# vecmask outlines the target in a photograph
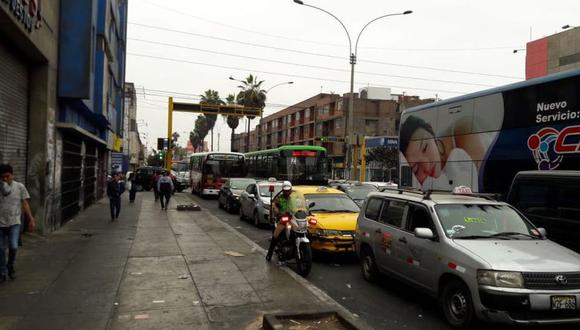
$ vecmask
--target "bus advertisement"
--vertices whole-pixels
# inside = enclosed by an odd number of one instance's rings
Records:
[[[580,170],[580,70],[572,70],[539,78],[429,104],[405,110],[401,117],[400,134],[400,182],[402,187],[451,191],[455,186],[464,185],[472,187],[472,191],[506,194],[516,173],[525,170]]]
[[[246,173],[244,155],[240,153],[222,152],[207,152],[195,154],[190,157],[190,176],[192,193],[196,193],[202,196],[208,196],[212,195],[217,196],[222,185],[229,178],[234,178],[245,177]]]

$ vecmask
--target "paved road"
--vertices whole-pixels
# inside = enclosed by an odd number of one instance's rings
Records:
[[[347,253],[339,255],[321,255],[315,256],[315,263],[308,279],[310,281],[352,312],[358,315],[371,326],[377,329],[428,329],[452,329],[446,322],[437,307],[436,301],[428,296],[400,282],[383,276],[379,284],[367,283],[360,274],[360,267],[356,256]],[[184,193],[194,199],[200,206],[230,225],[267,250],[271,232],[267,229],[260,229],[246,221],[241,221],[237,214],[230,214],[218,208],[216,199],[202,199],[189,193]],[[494,330],[511,329],[512,327],[493,325]],[[477,328],[486,329],[491,325],[481,325]],[[544,327],[539,329],[548,329]]]

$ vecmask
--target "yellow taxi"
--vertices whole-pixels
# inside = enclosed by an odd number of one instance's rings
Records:
[[[328,252],[342,252],[353,251],[354,243],[354,236],[358,215],[360,210],[356,203],[343,192],[336,189],[325,187],[301,186],[294,186],[293,190],[297,192],[305,201],[305,205],[310,205],[309,210],[316,219],[316,225],[308,227],[309,235],[312,241],[311,246],[313,250]]]

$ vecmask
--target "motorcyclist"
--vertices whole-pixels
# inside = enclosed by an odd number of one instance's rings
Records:
[[[295,191],[292,190],[292,184],[288,181],[284,181],[282,185],[282,192],[277,195],[274,199],[272,203],[273,213],[273,217],[277,219],[283,214],[291,211],[293,207],[294,197]],[[278,222],[272,236],[270,244],[266,258],[267,261],[270,261],[277,243],[277,239],[280,234],[285,228],[285,224]]]

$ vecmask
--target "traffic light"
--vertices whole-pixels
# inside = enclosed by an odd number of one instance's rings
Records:
[[[159,160],[164,160],[165,158],[165,153],[164,151],[160,151],[159,150],[158,155]]]
[[[157,150],[163,150],[164,148],[164,138],[158,138],[157,141]]]

